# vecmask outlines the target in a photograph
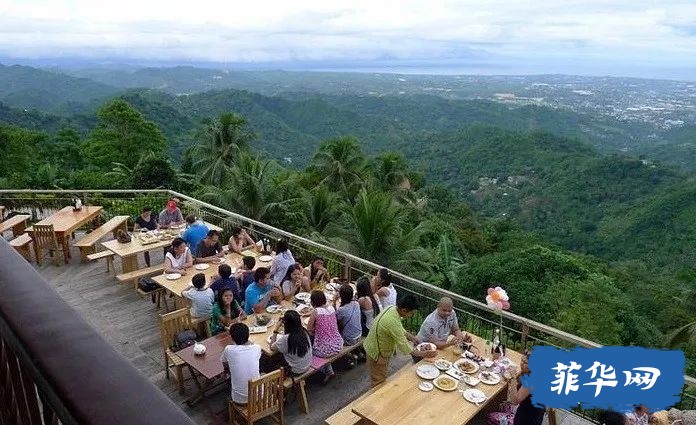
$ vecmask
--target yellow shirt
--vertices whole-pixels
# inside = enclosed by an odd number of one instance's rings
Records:
[[[392,357],[397,349],[404,354],[410,353],[412,349],[409,343],[398,312],[396,306],[390,306],[378,315],[373,322],[372,327],[363,343],[364,348],[366,352],[373,360],[377,360],[379,356],[386,357]]]

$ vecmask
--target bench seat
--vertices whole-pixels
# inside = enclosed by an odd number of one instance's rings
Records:
[[[164,270],[164,263],[155,265],[141,269],[130,272],[120,274],[116,276],[117,280],[124,283],[133,282],[135,289],[137,289],[137,282],[139,278],[146,277],[150,277],[162,273]]]
[[[98,260],[104,258],[106,259],[107,271],[108,273],[113,267],[113,260],[115,255],[112,251],[106,250],[87,255],[86,258],[89,261],[93,261]]]
[[[11,240],[9,243],[16,250],[28,261],[31,262],[30,246],[32,242],[32,238],[26,233],[25,233]]]
[[[96,245],[99,240],[110,233],[115,237],[117,230],[126,228],[126,224],[130,216],[121,215],[123,216],[115,216],[99,227],[86,235],[76,242],[73,245],[79,248],[83,263],[89,261],[88,255],[96,253]]]
[[[13,236],[17,237],[23,233],[26,228],[26,223],[30,217],[29,215],[16,215],[0,223],[0,235],[8,230],[12,230]]]

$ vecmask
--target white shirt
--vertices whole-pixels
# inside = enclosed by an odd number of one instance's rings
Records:
[[[186,261],[189,254],[189,248],[187,247],[185,251],[180,255],[175,257],[171,252],[167,252],[166,257],[166,258],[170,259],[173,268],[182,269],[186,265]]]
[[[228,363],[231,377],[231,397],[234,402],[240,404],[246,404],[248,399],[248,382],[260,376],[259,369],[259,363],[261,355],[261,347],[255,344],[249,345],[230,345],[226,346],[221,356],[222,363]]]
[[[199,290],[195,287],[182,292],[183,297],[191,300],[191,316],[195,318],[207,318],[211,317],[213,305],[215,298],[213,290],[209,288],[203,290]]]
[[[270,277],[275,285],[280,287],[289,267],[294,264],[295,264],[295,260],[290,250],[288,250],[276,255],[274,258],[270,268]]]
[[[381,306],[383,310],[390,306],[396,305],[397,296],[397,292],[393,284],[388,285],[390,286],[385,287],[389,292],[387,296],[379,296]]]

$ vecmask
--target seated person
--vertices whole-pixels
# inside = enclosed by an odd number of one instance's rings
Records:
[[[251,256],[244,256],[242,259],[242,265],[237,271],[235,276],[239,284],[240,290],[240,296],[242,301],[245,301],[245,292],[248,287],[254,282],[254,268],[256,264],[255,258]]]
[[[213,276],[213,282],[210,287],[215,292],[213,293],[218,294],[224,289],[231,289],[234,295],[234,299],[241,302],[239,284],[236,278],[232,276],[231,267],[227,264],[220,264],[218,267],[218,271],[217,275]]]
[[[456,314],[453,308],[453,302],[451,298],[447,297],[442,297],[439,302],[436,310],[428,315],[423,322],[417,335],[420,341],[433,343],[440,349],[459,344],[463,342],[470,342],[472,339],[470,335],[466,335],[460,330]],[[448,342],[449,335],[455,336],[452,340]]]
[[[309,280],[304,277],[302,272],[303,268],[298,262],[289,267],[285,277],[279,287],[284,299],[289,301],[293,299],[294,295],[301,291],[309,292],[311,290],[309,286]]]
[[[168,228],[172,226],[178,226],[184,223],[184,219],[181,211],[178,206],[178,198],[171,198],[167,203],[166,207],[160,212],[159,217],[159,224],[160,228]]]
[[[282,296],[278,288],[274,287],[268,277],[269,273],[268,268],[260,267],[254,273],[255,280],[252,284],[248,286],[245,292],[245,310],[246,314],[259,313],[263,312],[269,303],[273,303],[280,304],[282,300]]]
[[[190,300],[191,302],[191,316],[194,318],[207,318],[211,316],[213,305],[215,298],[213,290],[209,288],[205,288],[206,278],[203,273],[197,273],[192,278],[192,285],[190,286],[182,292],[182,296]]]
[[[236,299],[235,299],[231,288],[225,288],[218,292],[217,301],[213,306],[210,325],[211,335],[214,335],[223,331],[229,326],[234,323],[240,322],[244,320],[246,316]]]
[[[193,258],[188,247],[183,239],[177,237],[172,242],[165,256],[165,260],[164,273],[178,273],[185,276],[187,268],[193,267]]]
[[[324,260],[319,256],[313,258],[311,264],[303,269],[304,276],[309,280],[310,288],[315,288],[330,281],[330,275],[328,271],[324,265]]]
[[[344,341],[344,345],[354,345],[358,343],[362,337],[361,314],[361,308],[359,303],[354,298],[354,292],[351,286],[347,284],[343,284],[339,289],[339,296],[333,301],[336,303],[340,300],[340,305],[336,310],[336,314],[339,330]]]
[[[244,228],[237,226],[232,229],[232,234],[228,241],[229,249],[232,252],[240,253],[246,250],[252,250],[256,248],[256,244],[252,238],[249,235]]]
[[[186,220],[187,226],[186,230],[182,233],[181,238],[184,239],[192,251],[194,256],[197,256],[197,249],[200,243],[207,235],[209,231],[208,227],[201,221],[196,219],[195,215],[187,215]]]
[[[206,236],[197,246],[195,253],[196,256],[195,261],[198,263],[202,263],[219,262],[221,258],[225,256],[222,246],[219,241],[219,232],[216,230],[209,230]]]
[[[297,376],[301,375],[310,369],[312,358],[312,348],[309,334],[303,326],[298,312],[294,310],[288,310],[278,322],[272,334],[270,347],[273,352],[282,354],[281,360],[278,364],[286,369],[288,376]],[[283,327],[283,334],[280,336],[280,328]]]
[[[628,420],[629,425],[648,425],[649,421],[649,412],[648,408],[644,405],[640,404],[640,405],[635,406],[632,412],[626,413],[626,416]]]
[[[275,247],[276,254],[273,258],[270,269],[270,277],[274,285],[280,286],[287,272],[288,268],[296,262],[289,248],[289,242],[285,239],[281,239],[276,242],[276,249]]]
[[[260,377],[259,368],[259,363],[261,356],[261,347],[255,344],[249,343],[249,329],[245,323],[235,323],[230,326],[229,332],[232,339],[232,344],[225,347],[220,359],[223,364],[229,369],[231,385],[231,398],[234,403],[242,405],[247,404],[248,398],[248,382]]]
[[[150,231],[156,230],[159,227],[156,216],[152,215],[152,208],[147,206],[142,209],[141,213],[135,220],[134,228],[134,232],[144,229]],[[147,266],[149,267],[151,264],[149,252],[145,251],[143,254]]]

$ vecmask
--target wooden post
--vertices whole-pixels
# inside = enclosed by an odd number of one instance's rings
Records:
[[[351,282],[351,263],[349,259],[345,257],[344,261],[343,270],[343,277],[346,281]]]
[[[530,329],[529,328],[527,324],[523,324],[522,326],[521,339],[522,347],[526,348],[526,344]]]
[[[557,425],[557,423],[556,412],[554,408],[548,408],[547,413],[548,411],[548,421],[549,425]]]

